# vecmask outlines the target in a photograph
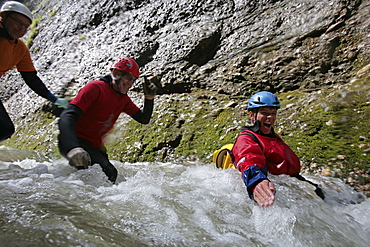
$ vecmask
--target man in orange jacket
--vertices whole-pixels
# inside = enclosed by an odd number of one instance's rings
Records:
[[[15,1],[8,1],[3,4],[0,11],[0,77],[15,66],[28,86],[39,95],[50,101],[60,108],[66,108],[69,102],[65,99],[57,97],[49,91],[45,85],[37,75],[37,72],[32,61],[29,50],[22,40],[20,38],[26,34],[32,22],[32,15],[29,9],[24,5]],[[0,102],[0,142],[10,137],[14,132],[14,126],[1,101]]]

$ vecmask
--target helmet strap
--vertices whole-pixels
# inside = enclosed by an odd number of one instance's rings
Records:
[[[250,113],[252,113],[252,117],[253,115],[255,120],[254,121],[251,117],[251,115],[249,115],[250,117],[250,121],[253,125],[257,119],[257,115],[258,115],[259,108],[252,108],[254,109],[250,109]]]
[[[119,76],[117,77],[113,76],[112,72],[111,75],[111,77],[114,82],[111,83],[111,88],[112,86],[113,90],[120,94],[121,94],[121,93],[118,88],[119,86],[120,81],[122,77],[123,76]]]
[[[114,73],[111,73],[111,76],[112,80],[113,80],[118,84],[122,78],[122,74],[121,76],[117,76],[117,77],[112,74]]]
[[[122,78],[122,76],[117,77],[113,77],[112,75],[112,79],[116,82],[119,83]]]

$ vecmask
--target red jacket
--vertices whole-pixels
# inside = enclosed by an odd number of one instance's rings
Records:
[[[111,130],[119,115],[123,112],[129,115],[132,115],[140,110],[132,101],[129,96],[125,95],[119,94],[112,89],[112,87],[105,82],[100,80],[98,81],[92,81],[87,84],[80,90],[78,94],[70,103],[79,107],[84,113],[78,120],[76,124],[77,137],[87,140],[95,147],[100,147],[103,143],[103,139],[107,132]]]
[[[276,175],[283,174],[292,175],[300,173],[300,161],[296,154],[291,149],[276,133],[274,138],[255,133],[250,130],[244,130],[238,138],[232,150],[234,158],[234,163],[237,169],[243,173],[247,169],[254,165],[258,165],[261,168],[266,167],[269,173]],[[257,142],[250,136],[242,133],[247,133],[247,132],[252,133],[257,138],[258,142]]]

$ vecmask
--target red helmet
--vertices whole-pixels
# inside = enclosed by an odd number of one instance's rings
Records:
[[[128,57],[121,57],[117,59],[116,60],[113,64],[110,69],[118,69],[129,73],[137,77],[139,77],[139,67],[135,60],[132,59]]]

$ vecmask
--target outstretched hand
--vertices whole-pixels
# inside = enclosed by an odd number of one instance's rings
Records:
[[[256,186],[253,192],[253,196],[254,198],[260,206],[264,207],[265,206],[269,206],[273,205],[275,198],[275,191],[274,184],[267,180],[263,180]]]

